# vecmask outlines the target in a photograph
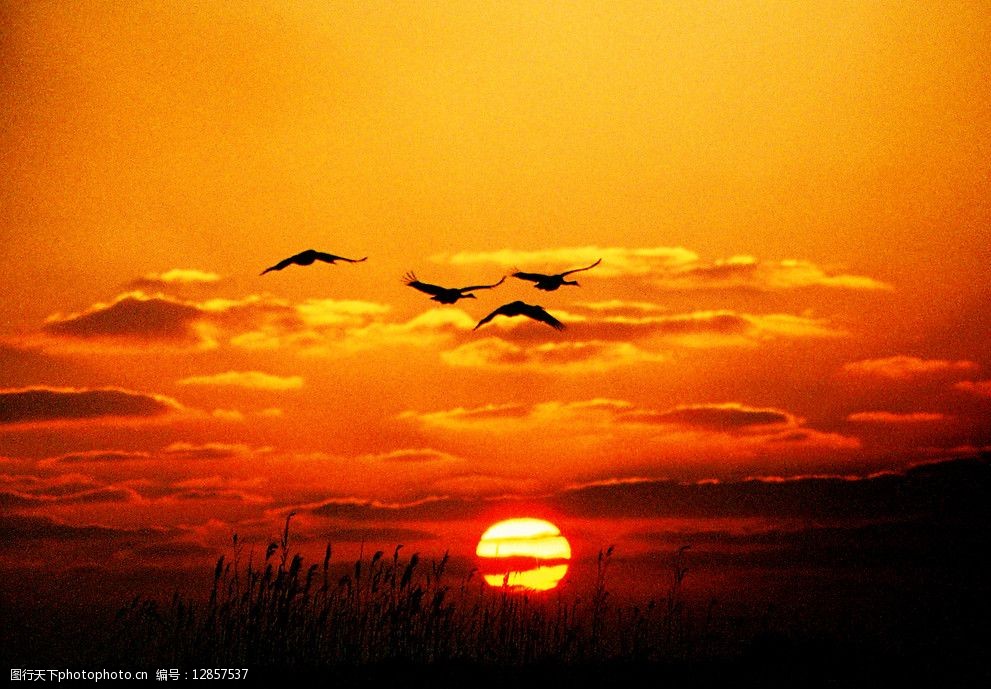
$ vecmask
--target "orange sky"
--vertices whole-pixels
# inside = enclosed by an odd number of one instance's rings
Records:
[[[4,512],[76,525],[166,528],[181,542],[209,544],[237,529],[275,532],[288,509],[303,510],[316,534],[320,506],[522,496],[534,504],[569,487],[628,479],[735,480],[750,476],[857,475],[980,451],[991,445],[991,235],[990,18],[982,4],[868,3],[639,4],[462,3],[235,5],[154,2],[115,7],[6,4],[1,9],[0,229],[6,271],[0,293],[0,478]],[[515,278],[456,306],[438,306],[400,281],[406,271],[446,287],[493,282],[513,268],[553,273],[600,259],[599,267],[577,276],[581,285],[546,294]],[[519,299],[542,305],[569,327],[561,333],[534,322],[500,319],[473,333],[475,322],[501,304]],[[307,247],[369,260],[365,263],[297,267],[259,276],[264,268]],[[320,528],[350,528],[355,520],[338,514]]]

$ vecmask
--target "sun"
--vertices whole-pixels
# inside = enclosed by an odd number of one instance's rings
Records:
[[[514,518],[495,523],[482,534],[476,549],[484,579],[490,586],[520,591],[546,591],[556,588],[566,574],[571,556],[571,545],[555,525],[545,520],[533,518]]]

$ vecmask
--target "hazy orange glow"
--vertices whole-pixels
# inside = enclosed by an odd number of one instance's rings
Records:
[[[568,565],[559,561],[571,559],[571,548],[568,541],[554,524],[544,520],[532,518],[514,518],[495,523],[482,534],[476,549],[476,555],[482,560],[484,580],[491,586],[525,590],[544,591],[555,588],[567,573]],[[523,564],[528,562],[533,566],[523,569]]]
[[[477,527],[495,500],[573,509],[557,515],[579,552],[594,552],[620,534],[644,532],[640,493],[655,482],[739,481],[753,476],[870,475],[991,448],[991,203],[990,13],[982,3],[860,2],[437,3],[200,3],[136,0],[124,3],[0,3],[0,90],[5,96],[0,152],[0,514],[19,520],[0,562],[18,564],[26,550],[96,539],[105,546],[51,559],[72,567],[173,567],[184,558],[211,560],[236,530],[244,541],[269,542],[290,510],[302,544],[335,538],[443,552],[452,541],[472,561]],[[566,559],[563,536],[484,538],[478,558],[540,542],[543,557]],[[542,306],[568,329],[502,317],[473,332],[483,316],[516,299]],[[500,284],[449,306],[402,283],[407,272],[444,287]],[[510,275],[513,270],[553,273],[600,260],[573,284],[548,293]],[[282,259],[310,248],[368,261],[261,272]],[[723,515],[718,499],[693,513],[693,496],[674,517]],[[138,554],[135,539],[156,540]]]

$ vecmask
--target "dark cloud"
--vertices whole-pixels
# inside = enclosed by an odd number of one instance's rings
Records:
[[[644,557],[654,559],[683,545],[690,545],[692,566],[697,569],[720,568],[750,568],[794,570],[800,568],[819,570],[825,568],[848,567],[864,568],[879,567],[893,568],[948,567],[978,560],[991,544],[988,531],[984,523],[943,519],[938,514],[922,518],[842,526],[813,526],[792,530],[772,529],[750,533],[734,533],[725,531],[691,532],[644,532],[627,534],[628,538],[650,544],[656,548]]]
[[[92,389],[79,389],[32,387],[30,388],[0,390],[0,424],[30,423],[110,417],[153,417],[177,410],[182,407],[172,399],[161,396],[110,388]]]
[[[150,459],[151,455],[145,452],[136,452],[112,450],[99,450],[83,452],[71,453],[43,460],[42,463],[47,465],[54,464],[62,464],[66,465],[94,463],[115,463],[146,460]]]
[[[269,448],[260,448],[254,449],[244,444],[210,443],[198,445],[182,442],[176,442],[161,450],[162,456],[172,459],[195,460],[213,460],[228,459],[238,457],[248,457],[256,453],[263,453],[269,451]]]
[[[33,507],[54,505],[85,504],[115,502],[127,502],[133,497],[133,493],[126,489],[107,486],[95,489],[72,493],[64,493],[60,491],[52,493],[30,493],[14,491],[8,491],[0,492],[0,506],[6,508]]]
[[[556,496],[552,502],[561,512],[570,516],[592,518],[715,517],[759,517],[812,519],[879,518],[905,518],[922,515],[964,513],[987,513],[991,507],[991,458],[984,457],[921,465],[903,472],[854,479],[819,477],[801,478],[783,481],[750,480],[731,482],[691,484],[660,480],[605,483],[571,489]]]
[[[217,501],[240,502],[248,503],[267,502],[267,500],[254,495],[231,489],[205,488],[189,488],[171,495],[174,499],[194,501],[201,500]]]
[[[142,529],[126,530],[93,525],[78,526],[65,524],[43,517],[25,516],[7,513],[0,522],[0,548],[11,549],[18,546],[20,542],[50,540],[68,542],[100,540],[136,540],[140,541],[153,538],[161,538],[166,532],[154,529]]]
[[[634,410],[617,414],[617,421],[646,424],[673,424],[691,426],[697,426],[714,429],[744,429],[750,427],[760,427],[786,425],[794,425],[795,418],[782,410],[753,408],[737,404],[723,405],[688,405],[661,412],[655,412],[643,410]]]
[[[416,521],[444,521],[474,518],[484,514],[489,505],[485,501],[444,497],[446,498],[431,498],[416,502],[403,504],[387,504],[370,501],[344,500],[331,500],[309,510],[317,516],[360,522],[377,521],[395,522]]]
[[[540,504],[563,516],[588,519],[715,518],[751,518],[829,520],[903,520],[939,515],[943,517],[983,515],[991,518],[991,455],[914,466],[901,473],[889,473],[858,478],[822,477],[764,480],[752,479],[728,482],[683,483],[669,480],[617,480],[568,489],[539,499]],[[442,497],[401,504],[391,504],[353,499],[331,499],[307,510],[314,515],[353,522],[399,522],[473,520],[529,502],[521,498],[479,499]]]
[[[133,295],[126,295],[109,305],[98,305],[86,312],[51,321],[44,326],[45,331],[55,334],[83,338],[115,337],[120,338],[182,340],[196,339],[189,328],[202,314],[201,310],[193,306],[162,297],[148,297]]]

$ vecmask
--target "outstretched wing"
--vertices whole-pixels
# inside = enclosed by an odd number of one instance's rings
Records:
[[[519,271],[512,272],[512,276],[521,279],[536,282],[543,280],[550,276],[542,274],[531,273]]]
[[[265,269],[260,275],[263,275],[272,271],[279,271],[298,262],[303,253],[301,253],[285,259],[276,264]]]
[[[479,321],[473,330],[476,330],[483,325],[489,322],[499,315],[517,315],[516,311],[512,313],[510,308],[513,304],[506,304],[496,309]]]
[[[595,267],[601,263],[601,258],[600,258],[592,264],[588,266],[581,268],[570,270],[560,274],[563,277],[569,275],[573,273],[585,271]]]
[[[314,252],[314,259],[333,264],[334,262],[338,260],[351,263],[361,262],[367,260],[367,256],[359,259],[352,259],[327,253],[319,252]]]
[[[490,289],[498,286],[502,284],[506,277],[504,274],[498,282],[493,284],[487,285],[476,285],[459,288],[458,291],[463,293],[481,289]]]
[[[566,326],[561,322],[552,316],[541,307],[537,306],[527,305],[527,308],[523,312],[523,314],[535,320],[545,323],[558,330],[564,330]]]
[[[404,277],[405,284],[424,293],[434,296],[440,295],[446,291],[443,287],[419,281],[413,273],[409,272]]]

